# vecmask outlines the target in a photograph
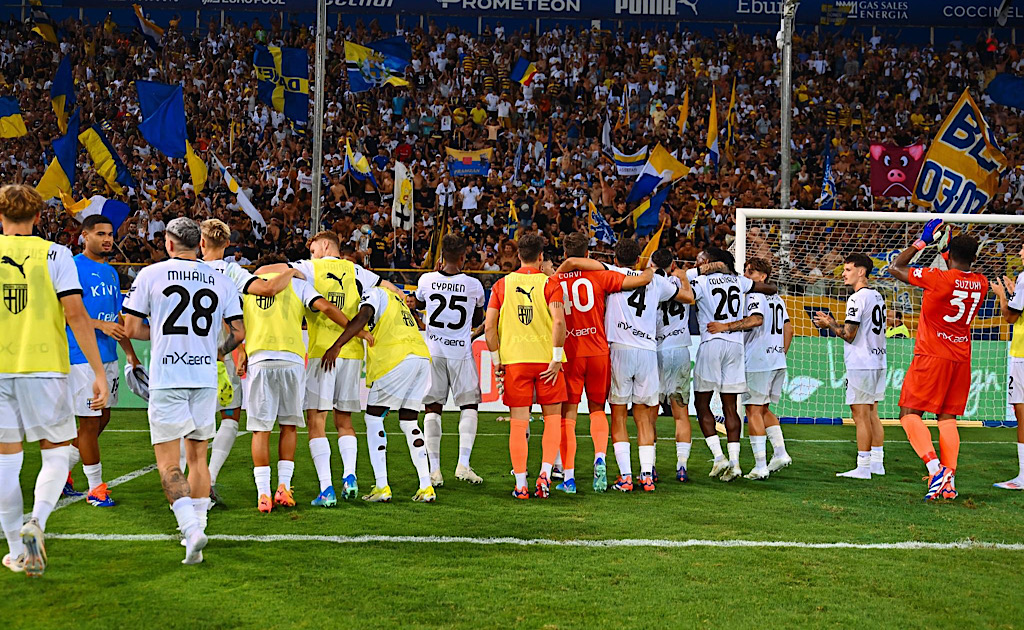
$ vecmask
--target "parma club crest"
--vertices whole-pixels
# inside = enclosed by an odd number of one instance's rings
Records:
[[[23,311],[27,304],[28,284],[4,284],[2,294],[4,305],[9,312],[16,315]]]
[[[256,296],[256,303],[259,308],[263,310],[267,310],[274,304],[275,298],[274,296]]]
[[[336,307],[339,309],[344,309],[345,303],[345,292],[328,292],[327,297],[328,301],[332,303]]]
[[[534,314],[532,305],[518,305],[518,319],[522,324],[527,326],[532,323]]]

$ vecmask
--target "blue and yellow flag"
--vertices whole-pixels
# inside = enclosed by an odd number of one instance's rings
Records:
[[[50,199],[59,196],[62,191],[69,194],[75,181],[78,146],[79,124],[79,110],[75,110],[68,121],[68,133],[53,141],[52,146],[55,156],[50,163],[36,187],[43,199]]]
[[[258,82],[258,99],[282,114],[296,126],[297,130],[303,133],[308,122],[309,102],[309,57],[305,49],[257,45],[254,54],[254,67]]]
[[[346,138],[346,152],[343,165],[343,173],[351,173],[354,178],[360,182],[364,181],[368,178],[376,189],[378,186],[368,161],[365,155],[360,155],[357,160],[351,148],[349,140]]]
[[[646,268],[652,254],[659,249],[660,241],[665,226],[665,222],[662,222],[658,230],[649,240],[642,251],[635,269],[638,270],[642,270]]]
[[[155,23],[146,17],[141,6],[137,4],[132,4],[138,28],[148,45],[153,51],[157,52],[161,49],[164,30]]]
[[[519,83],[524,86],[529,86],[538,71],[537,66],[524,58],[520,57],[515,64],[511,71],[510,79]]]
[[[509,208],[506,229],[507,236],[513,240],[518,240],[518,231],[519,225],[518,212],[516,206],[515,200],[509,200],[508,204]]]
[[[61,191],[60,198],[65,208],[75,219],[81,223],[88,217],[94,215],[101,215],[110,220],[115,234],[127,217],[131,215],[131,209],[129,205],[116,199],[109,199],[101,195],[96,195],[90,198],[75,202],[71,196]]]
[[[603,215],[598,210],[593,201],[588,200],[588,230],[591,236],[602,242],[609,244],[616,244],[617,238],[613,230]]]
[[[717,100],[715,88],[713,86],[713,91],[710,106],[708,122],[706,146],[708,150],[708,158],[711,164],[717,168],[720,157],[718,134]]]
[[[734,139],[734,126],[738,124],[736,90],[736,77],[734,77],[729,107],[727,113],[727,124],[724,150],[727,161],[732,162],[734,158],[733,153]]]
[[[345,51],[349,88],[351,92],[363,92],[382,85],[408,86],[409,82],[405,78],[407,66],[411,65],[412,51],[404,37],[395,37],[361,45],[349,41],[345,41]]]
[[[46,41],[53,44],[58,45],[59,43],[55,26],[48,14],[42,7],[40,0],[30,0],[31,10],[31,19],[33,23],[32,31],[40,35]]]
[[[87,150],[94,164],[95,169],[115,193],[124,194],[126,188],[137,188],[137,185],[123,162],[112,145],[107,140],[100,125],[94,125],[79,134],[79,141]]]
[[[0,97],[0,138],[15,138],[23,136],[27,134],[27,130],[22,115],[19,103],[16,98],[8,96]]]
[[[186,121],[182,85],[169,85],[140,80],[135,82],[143,119],[138,127],[144,138],[153,146],[169,157],[186,160],[192,177],[194,189],[198,195],[203,189],[207,179],[207,166],[193,150],[187,139]]]
[[[651,233],[658,224],[660,215],[660,209],[666,199],[672,186],[665,186],[661,191],[646,200],[633,210],[632,215],[637,236],[641,237]]]
[[[58,126],[62,133],[67,133],[68,125],[68,119],[76,104],[71,61],[70,56],[65,56],[59,64],[50,88],[50,96],[53,109],[57,117]]]
[[[493,148],[473,151],[461,151],[446,147],[446,152],[448,159],[447,167],[450,176],[454,177],[479,175],[486,176],[490,168],[490,163],[493,158]]]

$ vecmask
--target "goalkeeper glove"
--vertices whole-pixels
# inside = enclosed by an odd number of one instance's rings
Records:
[[[914,243],[914,247],[919,251],[942,237],[941,229],[943,225],[942,219],[933,219],[927,222],[920,238]]]

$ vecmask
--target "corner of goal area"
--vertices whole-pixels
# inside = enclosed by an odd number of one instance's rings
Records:
[[[886,331],[886,374],[884,397],[878,408],[884,426],[899,426],[900,410],[898,403],[906,370],[912,358],[919,327],[922,288],[900,282],[887,271],[893,260],[918,239],[926,221],[940,217],[947,227],[946,237],[918,253],[910,266],[948,269],[942,250],[953,235],[969,234],[979,241],[978,256],[972,270],[989,278],[1016,275],[1024,269],[1017,254],[1024,239],[1024,216],[983,214],[961,215],[910,212],[797,210],[736,208],[736,238],[732,246],[739,272],[752,257],[769,261],[772,271],[767,282],[777,285],[794,330],[787,357],[787,374],[780,401],[771,408],[787,424],[829,424],[852,424],[850,409],[845,403],[846,372],[843,341],[830,331],[816,328],[812,319],[821,310],[841,324],[845,319],[850,291],[841,278],[846,257],[856,252],[867,256],[873,264],[868,284],[882,295],[884,305],[877,318],[865,320],[874,328]],[[999,299],[991,292],[974,298],[970,327],[972,348],[971,391],[965,413],[957,419],[960,427],[1013,427],[1017,424],[1008,400],[1012,326],[1001,317]],[[934,418],[925,422],[934,427]]]

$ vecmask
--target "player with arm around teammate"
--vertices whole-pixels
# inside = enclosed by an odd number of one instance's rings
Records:
[[[741,399],[746,409],[751,446],[756,465],[745,477],[754,480],[766,480],[770,473],[789,465],[792,461],[786,451],[779,420],[769,407],[779,401],[786,376],[786,359],[793,335],[793,329],[785,303],[778,294],[747,293],[746,317],[762,314],[762,324],[746,331],[744,338],[745,363],[747,391]],[[768,261],[760,258],[752,258],[745,263],[744,276],[754,282],[767,283],[773,269]],[[773,446],[773,459],[767,463],[766,442],[770,436]]]
[[[1015,280],[1011,278],[996,279],[992,283],[992,290],[1000,300],[1001,314],[1005,321],[1013,325],[1012,338],[1010,349],[1010,376],[1008,384],[1008,403],[1012,405],[1017,422],[1017,450],[1019,471],[1016,477],[1007,481],[994,484],[996,488],[1019,491],[1024,489],[1024,320],[1020,317],[1024,309],[1024,271]],[[1024,262],[1024,245],[1018,254]],[[1021,290],[1015,292],[1016,287]]]
[[[235,285],[241,295],[272,297],[289,287],[291,278],[303,276],[298,270],[287,269],[270,280],[260,278],[233,261],[224,259],[224,252],[230,241],[230,228],[220,219],[207,219],[201,223],[201,236],[200,245],[203,261],[211,267],[227,276]],[[218,401],[218,409],[222,418],[210,448],[211,499],[214,505],[225,505],[217,490],[217,479],[237,436],[241,410],[242,386],[238,367],[235,363],[233,352],[222,357],[233,393],[232,400],[224,404]],[[221,327],[218,343],[223,344],[230,333],[226,327]],[[245,359],[245,346],[240,346],[236,352],[241,364]]]
[[[742,295],[752,292],[771,294],[778,293],[775,286],[736,275],[733,255],[719,248],[709,248],[707,252],[709,263],[723,263],[724,270],[715,269],[712,273],[698,276],[691,290],[689,280],[685,275],[681,276],[685,288],[693,292],[687,302],[696,304],[701,337],[694,368],[695,405],[701,430],[714,459],[710,477],[720,477],[722,481],[732,481],[742,474],[739,463],[741,422],[737,408],[737,396],[747,391],[745,376],[745,363],[742,332],[763,324],[763,316],[756,314],[744,318]],[[728,459],[723,455],[710,404],[715,391],[720,394],[727,434]]]
[[[454,403],[460,407],[459,438],[459,454],[455,474],[456,479],[476,484],[484,481],[469,465],[478,425],[478,408],[481,401],[480,378],[472,347],[472,329],[484,322],[484,290],[479,280],[462,272],[468,246],[460,234],[447,234],[442,240],[442,266],[440,270],[424,274],[419,280],[415,294],[417,308],[426,308],[427,319],[425,327],[431,359],[431,385],[424,399],[425,410],[424,429],[431,482],[435,486],[443,486],[443,476],[440,469],[441,417],[443,406],[450,392]]]
[[[196,258],[201,236],[200,227],[191,219],[180,217],[169,222],[165,230],[165,246],[169,259],[144,268],[136,278],[124,306],[126,332],[130,338],[151,341],[149,420],[151,439],[163,488],[185,540],[186,554],[183,564],[197,564],[203,561],[202,552],[208,541],[205,531],[210,494],[207,454],[208,440],[215,435],[218,391],[217,358],[234,350],[245,337],[240,296],[232,280]],[[180,439],[184,438],[189,474],[187,480],[179,465]],[[233,334],[218,349],[217,340],[221,322],[227,322]]]
[[[412,501],[428,503],[436,501],[436,493],[431,483],[423,433],[418,424],[418,416],[430,383],[430,353],[416,322],[405,301],[403,293],[376,286],[366,289],[357,313],[343,330],[343,334],[323,354],[323,368],[331,371],[342,348],[368,325],[375,341],[367,347],[366,382],[370,389],[366,405],[365,417],[369,455],[375,478],[375,487],[363,499],[370,502],[388,502],[392,498],[387,469],[387,435],[384,428],[384,420],[391,411],[398,411],[400,429],[405,435],[411,458],[418,476],[419,488]]]
[[[941,498],[952,499],[956,497],[955,479],[960,441],[955,418],[965,411],[971,383],[971,324],[988,291],[989,283],[985,276],[971,270],[979,247],[977,238],[963,234],[948,240],[948,269],[908,267],[916,254],[935,241],[941,241],[942,219],[933,219],[925,225],[921,238],[899,255],[888,270],[893,277],[924,289],[913,358],[905,376],[899,401],[902,424],[915,451],[925,464],[929,475],[925,501]],[[921,418],[926,411],[937,415],[941,456],[936,456],[930,432]]]
[[[870,287],[868,279],[874,267],[870,258],[859,252],[848,256],[844,262],[843,277],[844,284],[851,287],[853,291],[847,301],[845,322],[841,327],[831,316],[819,311],[814,315],[815,326],[828,329],[844,341],[844,360],[847,376],[846,402],[850,407],[857,431],[858,454],[856,468],[836,476],[859,479],[870,479],[872,475],[884,475],[884,431],[879,417],[878,404],[884,398],[886,383],[886,308],[884,299],[878,291]]]
[[[87,503],[99,507],[112,507],[116,504],[104,483],[98,438],[109,422],[112,407],[117,405],[120,376],[116,345],[122,346],[128,364],[133,369],[140,364],[130,340],[125,336],[121,314],[122,296],[118,274],[106,260],[113,254],[114,230],[110,219],[99,214],[84,218],[82,225],[83,252],[73,258],[83,290],[83,302],[95,329],[96,340],[107,377],[110,396],[103,410],[93,410],[88,403],[92,398],[92,371],[70,328],[66,329],[71,365],[69,377],[73,410],[79,419],[78,437],[71,447],[71,470],[80,459],[88,482]],[[70,472],[64,494],[75,497]]]
[[[2,302],[0,309],[0,326],[5,336],[5,356],[0,365],[0,523],[10,551],[2,559],[3,567],[34,577],[44,574],[47,560],[43,533],[68,475],[71,440],[76,436],[74,415],[70,403],[68,375],[70,368],[65,322],[71,329],[92,371],[92,411],[105,408],[109,396],[108,381],[96,343],[94,328],[82,301],[82,290],[71,252],[65,247],[31,235],[44,207],[44,201],[33,187],[22,185],[0,186],[0,221],[4,230],[0,238],[0,283]],[[24,458],[22,441],[39,442],[42,465],[35,484],[35,502],[30,519],[23,524],[23,500],[20,479]]]

